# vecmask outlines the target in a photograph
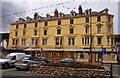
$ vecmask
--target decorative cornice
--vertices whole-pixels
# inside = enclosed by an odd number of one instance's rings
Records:
[[[102,26],[104,25],[99,23],[95,26]]]

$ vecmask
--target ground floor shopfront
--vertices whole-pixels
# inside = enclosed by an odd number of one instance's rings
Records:
[[[87,62],[89,61],[89,55],[90,51],[89,50],[85,50],[83,51],[79,49],[41,49],[43,50],[39,49],[25,49],[23,52],[27,53],[25,54],[30,54],[34,56],[38,56],[47,57],[48,58],[56,61],[64,58],[68,58],[77,59],[78,61]],[[106,54],[105,54],[102,56],[101,57],[100,51],[92,51],[92,62],[99,62],[103,60],[103,62],[107,62],[116,63],[117,61],[117,53],[115,52],[107,51]]]

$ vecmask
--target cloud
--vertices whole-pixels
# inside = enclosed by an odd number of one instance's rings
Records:
[[[3,15],[2,20],[2,31],[0,31],[1,32],[9,32],[10,24],[10,23],[15,21],[18,19],[15,17],[19,17],[17,16],[19,15],[15,15],[11,16],[13,15],[9,16],[5,16],[7,15],[19,12],[23,11],[27,9],[27,3],[23,2],[25,3],[21,2],[17,3],[19,2],[2,2],[2,17]],[[26,14],[21,14],[21,15],[18,16],[24,16]]]

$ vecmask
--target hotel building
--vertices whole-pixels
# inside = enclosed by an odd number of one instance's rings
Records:
[[[56,8],[52,17],[50,14],[46,14],[46,17],[42,17],[37,13],[34,14],[34,18],[31,18],[28,16],[24,19],[20,17],[19,20],[13,23],[11,23],[10,29],[9,46],[7,47],[12,48],[23,49],[23,52],[34,55],[38,56],[42,56],[55,60],[59,60],[63,58],[71,58],[76,59],[80,61],[89,61],[90,47],[91,44],[92,62],[96,62],[101,60],[101,54],[102,48],[106,48],[106,52],[103,56],[103,61],[116,62],[116,54],[113,44],[114,46],[114,38],[113,23],[113,19],[114,15],[109,14],[107,8],[99,12],[94,11],[90,12],[87,8],[84,13],[81,6],[78,7],[78,12],[76,12],[73,10],[69,13],[71,14],[65,14],[61,12],[58,12],[58,10]]]

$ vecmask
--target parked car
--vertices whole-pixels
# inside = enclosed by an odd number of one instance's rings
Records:
[[[51,62],[54,61],[45,57],[36,57],[40,60],[39,61],[47,62]]]
[[[77,61],[74,59],[68,58],[64,58],[60,60],[60,62],[67,63],[73,63]]]
[[[3,59],[4,57],[5,56],[0,56],[0,59]]]
[[[15,63],[15,68],[18,70],[24,69],[28,69],[29,70],[30,69],[30,65],[35,64],[40,64],[42,62],[38,60],[40,59],[36,58],[38,57],[26,56],[22,58],[22,59]]]
[[[4,56],[1,60],[0,58],[0,63],[3,69],[4,67],[4,69],[9,68],[15,66],[16,59],[17,60],[18,60],[24,57],[25,55],[25,53],[12,53],[8,54],[5,58]]]

